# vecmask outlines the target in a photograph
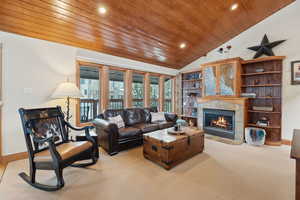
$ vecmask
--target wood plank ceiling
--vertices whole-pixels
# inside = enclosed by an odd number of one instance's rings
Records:
[[[110,54],[177,69],[181,68],[247,29],[280,9],[293,2],[294,0],[171,0],[1,0],[0,7],[0,30],[11,32],[27,36],[56,42]],[[106,8],[107,12],[101,15],[98,10],[100,6]],[[232,12],[230,8],[235,2],[240,6]],[[186,43],[186,48],[180,50],[179,46],[182,43]]]

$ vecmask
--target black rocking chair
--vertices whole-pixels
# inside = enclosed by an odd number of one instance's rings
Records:
[[[69,166],[78,167],[84,167],[95,164],[98,160],[99,154],[98,148],[94,140],[90,135],[88,130],[93,127],[89,126],[82,128],[75,128],[64,120],[64,115],[62,112],[61,107],[57,106],[52,108],[28,109],[19,108],[19,111],[22,122],[29,157],[30,171],[30,177],[23,172],[18,175],[29,184],[34,187],[46,191],[55,191],[60,189],[64,186],[63,171],[64,168]],[[53,186],[41,184],[36,182],[36,170],[54,170],[57,178],[57,185]],[[85,131],[87,141],[79,142],[74,142],[69,140],[68,132],[68,128],[78,131]],[[76,161],[91,160],[90,162],[80,163],[75,164]]]

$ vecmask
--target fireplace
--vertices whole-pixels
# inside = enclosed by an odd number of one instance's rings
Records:
[[[234,139],[235,137],[235,111],[216,109],[205,109],[204,107],[203,112],[203,130],[207,133],[221,137],[225,138]]]

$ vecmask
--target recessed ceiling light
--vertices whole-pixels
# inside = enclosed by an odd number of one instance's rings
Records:
[[[182,49],[186,47],[186,44],[185,43],[181,43],[179,47]]]
[[[98,10],[100,14],[105,14],[107,12],[106,8],[102,7],[98,7],[100,8]]]
[[[230,9],[232,10],[230,11],[233,11],[237,9],[238,8],[238,4],[236,3],[232,5]]]

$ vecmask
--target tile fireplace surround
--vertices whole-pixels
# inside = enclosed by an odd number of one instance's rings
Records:
[[[244,130],[246,119],[245,120],[245,115],[246,99],[244,98],[218,98],[214,99],[201,99],[198,103],[198,128],[203,129],[203,109],[219,109],[226,110],[235,111],[235,136],[231,143],[234,144],[242,144],[244,141]],[[216,138],[221,138],[217,136],[212,136]],[[226,140],[231,140],[229,139],[225,138],[223,139]],[[209,134],[205,134],[209,136],[211,135]]]

